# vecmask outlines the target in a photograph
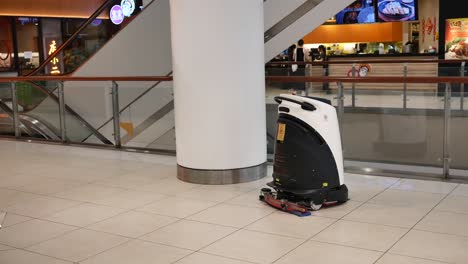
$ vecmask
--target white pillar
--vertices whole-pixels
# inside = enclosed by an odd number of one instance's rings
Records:
[[[249,181],[266,176],[266,130],[263,9],[263,0],[171,0],[171,20],[176,130],[178,173],[179,179],[190,182],[210,184],[223,184]]]

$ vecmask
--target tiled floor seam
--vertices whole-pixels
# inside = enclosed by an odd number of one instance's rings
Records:
[[[277,262],[282,258],[295,250],[306,243],[310,241],[312,241],[312,239],[332,226],[336,223],[341,220],[346,216],[359,208],[378,195],[389,189],[400,181],[402,179],[399,179],[380,192],[376,194],[370,198],[360,204],[360,205],[353,209],[349,212],[342,216],[341,218],[335,219],[335,221],[328,226],[317,233],[310,238],[291,250],[284,254],[280,257],[271,263],[275,263]],[[349,246],[340,245],[340,246],[349,247]],[[379,251],[378,251],[374,251],[376,252],[383,253]],[[379,257],[379,260],[383,255]],[[321,243],[326,243],[324,242],[318,242]]]
[[[386,253],[383,255],[389,254],[401,256],[405,257],[418,259],[425,260],[433,262],[435,261],[437,262],[449,264],[456,264],[458,263],[445,262],[445,261],[429,259],[420,257],[410,256],[402,254],[396,253]]]
[[[296,239],[304,240],[308,240],[311,238],[296,237],[289,235],[283,235],[281,234],[268,232],[256,230],[245,229],[241,229],[241,230],[250,232],[262,234],[266,234],[279,237],[282,237]]]
[[[195,215],[212,208],[217,206],[223,204],[223,202],[212,202],[216,204],[213,205],[208,207],[196,212],[196,213],[191,214],[184,217],[182,219],[189,220],[191,219],[188,219],[188,218]],[[201,223],[205,223],[207,222],[203,222]],[[204,202],[206,202],[205,200]],[[201,222],[200,220],[199,222]]]
[[[177,218],[178,220],[175,221],[159,227],[153,230],[142,235],[132,239],[136,239],[144,241],[150,242],[152,241],[142,239],[142,237],[143,237],[150,234],[151,233],[158,231],[158,230],[173,224],[175,224],[179,222],[184,220],[185,219]],[[176,218],[175,216],[174,218]]]
[[[218,256],[226,258],[226,256],[219,255],[203,252],[202,250],[207,248],[212,245],[228,237],[229,236],[231,236],[241,231],[251,231],[249,230],[245,230],[244,228],[249,225],[254,223],[274,213],[274,212],[271,213],[253,222],[248,224],[241,228],[239,228],[235,231],[223,237],[218,239],[207,245],[197,250],[196,252],[204,253],[205,254],[209,254],[214,256]],[[245,261],[245,260],[228,257],[228,258],[241,261]],[[257,264],[258,263],[247,261],[245,262],[253,263]]]
[[[466,212],[455,211],[451,210],[443,209],[435,209],[436,212],[443,212],[457,214],[464,215],[468,215],[468,211]]]
[[[23,248],[21,248],[15,247],[15,248],[24,250],[28,251],[30,251],[26,249],[40,244],[48,241],[53,240],[60,237],[81,229],[83,229],[79,227],[76,227],[75,229],[68,231],[65,232],[55,236],[36,243],[34,243]],[[57,223],[55,224],[60,224],[65,225],[62,223]],[[44,221],[45,220],[39,219],[40,220]],[[74,227],[76,226],[72,226],[70,227]],[[53,221],[52,223],[54,223]],[[31,252],[33,252],[32,250]]]
[[[425,229],[412,228],[411,230],[421,231],[423,232],[435,234],[445,235],[458,237],[463,238],[468,238],[468,235],[459,235],[451,233],[436,232],[432,231],[424,230]]]
[[[404,227],[395,225],[383,224],[372,222],[360,221],[352,219],[338,219],[339,221],[343,221],[357,223],[367,224],[372,225],[388,227],[393,228],[398,228],[407,230],[411,228],[407,227]]]
[[[39,218],[33,218],[27,221],[21,223],[23,223],[34,220],[39,220],[68,226],[73,227],[75,227],[75,229],[62,233],[61,234],[33,244],[29,245],[28,246],[24,248],[19,248],[15,247],[13,248],[19,249],[37,254],[54,258],[59,259],[61,258],[59,258],[38,253],[33,251],[28,250],[26,249],[46,242],[47,242],[66,235],[70,233],[78,231],[83,229],[84,230],[88,230],[90,231],[103,233],[115,236],[123,237],[123,238],[131,240],[135,238],[132,238],[107,232],[93,230],[85,227],[71,225],[52,221]],[[70,262],[69,260],[61,259],[62,260]],[[88,225],[89,226],[94,224],[95,223]],[[120,245],[124,243],[119,244]],[[110,218],[106,219],[107,220]]]
[[[36,218],[36,219],[44,221],[46,221],[58,224],[66,225],[79,228],[85,228],[94,224],[101,222],[128,212],[132,210],[127,210],[125,211],[110,217],[104,219],[97,222],[94,222],[90,224],[83,226],[79,226],[51,220],[47,219],[47,217],[60,213],[67,210],[72,209],[79,206],[86,204],[92,204],[87,202],[83,202],[79,204],[53,213],[46,215],[41,218]],[[113,209],[120,209],[122,208],[118,208],[107,206],[105,206]],[[98,205],[100,206],[104,206],[105,205]],[[121,209],[123,210],[125,210],[125,209]]]
[[[134,239],[129,239],[112,247],[97,253],[91,256],[84,259],[79,260],[74,262],[72,261],[74,264],[78,264],[83,262],[91,258],[106,252],[119,246],[123,245],[123,244],[131,242]]]
[[[0,243],[0,246],[3,246],[8,247],[8,248],[1,250],[0,251],[14,250],[15,248],[12,247],[2,243]]]
[[[128,209],[130,208],[116,207],[103,204],[101,204],[93,202],[87,202],[87,203],[99,206],[104,206],[117,209],[130,210],[135,211],[140,208],[142,208],[150,204],[161,201],[165,199],[171,197],[169,196],[161,199],[157,199],[150,202],[146,203],[141,206],[140,205],[134,208]],[[133,191],[135,190],[131,190],[129,191]],[[161,195],[163,195],[162,193]],[[141,212],[140,210],[139,212]]]
[[[337,246],[350,248],[362,250],[371,251],[384,254],[384,251],[377,250],[373,249],[366,248],[353,246],[340,244],[336,243],[322,241],[309,239],[307,242],[316,242],[331,245]]]
[[[164,244],[150,241],[139,239],[132,238],[121,236],[122,237],[129,239],[112,247],[97,253],[84,259],[74,262],[77,264],[84,262],[99,255],[106,253],[106,252],[116,248],[125,244],[130,243],[134,241],[141,241],[147,243],[156,244],[179,249],[192,251],[194,251],[189,249],[173,246]],[[180,261],[182,259],[180,259],[176,261]],[[107,232],[102,232],[105,233]]]
[[[42,256],[51,258],[63,261],[70,263],[73,263],[73,261],[68,260],[59,258],[54,256],[47,255],[42,253],[32,251],[27,249],[27,247],[25,248],[21,248],[10,246],[8,247],[14,248],[9,250],[19,250]],[[38,242],[37,244],[33,244],[35,245],[39,244]],[[64,234],[68,233],[70,232],[67,232]],[[46,240],[47,241],[50,239]],[[74,229],[73,231],[75,231]]]
[[[179,261],[183,260],[185,258],[189,257],[191,255],[198,253],[204,254],[212,256],[224,258],[237,261],[248,263],[255,264],[261,264],[263,263],[249,261],[240,259],[238,259],[226,256],[220,255],[215,254],[211,253],[196,251],[194,251],[194,252],[188,255],[183,258],[178,260],[177,262],[171,262],[173,263],[177,263]]]
[[[376,194],[372,197],[355,208],[340,218],[337,219],[333,218],[335,221],[328,226],[317,233],[308,239],[307,239],[302,243],[301,243],[297,246],[287,252],[272,262],[272,263],[276,263],[277,262],[282,258],[292,252],[306,243],[310,241],[316,236],[323,232],[332,226],[336,223],[341,220],[347,215],[356,210],[373,198],[381,193],[385,191],[400,181],[400,179],[396,181],[380,192]]]
[[[350,214],[361,207],[366,204],[371,200],[384,192],[390,189],[402,180],[400,179],[399,179],[392,184],[386,187],[386,188],[379,192],[374,195],[365,201],[361,201],[361,204],[357,206],[357,207],[353,209],[349,212],[344,215],[340,218],[337,220],[343,220],[346,216]]]
[[[83,201],[73,200],[68,198],[64,198],[56,196],[53,196],[53,194],[41,194],[28,191],[15,189],[3,187],[0,187],[0,188],[7,189],[12,191],[16,191],[29,194],[45,197],[50,198],[60,199],[70,201],[83,203]],[[9,207],[16,205],[16,204],[30,200],[33,200],[37,198],[32,198],[34,199],[28,199],[11,204],[5,207],[3,207],[3,210]],[[76,188],[79,188],[84,186],[88,184],[86,184],[84,185]],[[29,185],[28,183],[27,185]],[[57,194],[56,192],[55,194]]]
[[[384,255],[386,254],[399,242],[412,230],[416,230],[414,228],[426,217],[443,201],[453,192],[456,188],[453,189],[448,193],[436,204],[422,217],[404,234],[394,243],[385,251]],[[381,259],[383,255],[379,257],[374,263],[375,264]],[[433,261],[439,261],[437,260],[433,259]]]
[[[2,229],[5,229],[16,225],[30,221],[35,219],[37,220],[41,220],[43,219],[39,219],[27,216],[14,213],[3,211],[0,209],[0,212],[4,212],[6,213],[5,218],[6,220],[6,216],[7,218],[8,214],[12,214],[24,217],[30,218],[32,218],[22,222],[20,222],[7,226],[3,226]]]
[[[15,213],[9,213],[11,214],[17,215],[19,216],[31,218],[25,221],[13,224],[3,228],[5,229],[21,224],[23,224],[30,221],[37,220],[48,222],[56,224],[64,225],[72,227],[80,228],[84,228],[82,227],[69,224],[65,224],[61,222],[57,222],[55,221],[49,220],[42,218],[28,216]],[[45,216],[43,217],[49,216],[55,214],[55,213],[52,213]],[[56,212],[57,213],[62,211],[60,211]],[[7,212],[8,215],[9,212]]]

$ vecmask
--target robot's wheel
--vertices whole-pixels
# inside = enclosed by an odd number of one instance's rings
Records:
[[[315,205],[313,202],[312,204],[311,202],[310,207],[312,211],[317,211],[321,209],[322,205],[323,204]]]

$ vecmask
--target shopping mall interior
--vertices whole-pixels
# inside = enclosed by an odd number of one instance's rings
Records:
[[[107,0],[60,1],[4,0],[0,6],[0,264],[165,264],[291,264],[295,263],[416,264],[468,264],[468,145],[465,137],[468,125],[465,85],[468,81],[468,12],[450,1],[432,0]]]

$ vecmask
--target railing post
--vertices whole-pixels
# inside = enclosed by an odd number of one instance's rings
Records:
[[[18,106],[17,89],[16,84],[15,82],[11,82],[11,89],[12,103],[13,117],[13,121],[15,137],[18,138],[21,136],[20,130],[19,113]]]
[[[113,121],[114,135],[115,147],[117,148],[121,148],[121,142],[120,127],[120,123],[119,102],[119,96],[118,89],[119,87],[116,81],[112,81],[112,96],[113,116]]]
[[[444,138],[443,145],[444,143],[443,150],[443,175],[446,180],[450,177],[450,161],[451,161],[449,149],[450,139],[450,132],[451,110],[451,87],[450,83],[446,83],[445,89],[444,104]]]
[[[465,84],[463,83],[461,83],[460,86],[460,110],[464,110],[464,88]],[[461,69],[460,76],[463,77],[465,76],[465,68],[466,62],[462,62],[461,65]]]
[[[341,142],[343,142],[343,128],[344,108],[344,98],[345,100],[344,94],[344,90],[342,82],[339,82],[337,83],[338,87],[338,94],[337,98],[338,110],[338,118],[340,133],[341,138]]]
[[[354,109],[355,105],[355,100],[356,102],[355,93],[356,85],[354,81],[352,84],[352,106]],[[356,68],[357,65],[355,64],[353,64],[352,69],[352,77],[355,78],[356,76],[357,71]]]
[[[403,108],[406,109],[407,107],[407,84],[408,83],[404,82],[403,93]],[[406,63],[404,63],[404,67],[403,74],[405,78],[408,76],[408,64]]]
[[[61,134],[61,139],[63,143],[67,142],[67,139],[66,134],[67,136],[66,127],[66,119],[65,115],[66,115],[65,107],[64,88],[63,82],[58,82],[59,111],[60,128]]]

